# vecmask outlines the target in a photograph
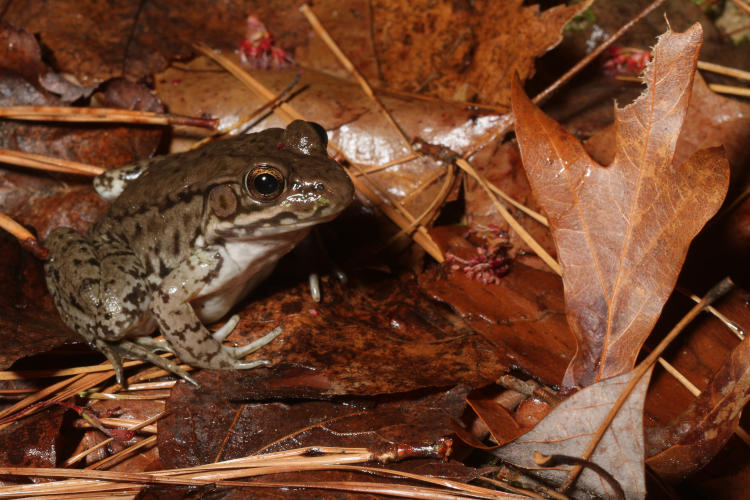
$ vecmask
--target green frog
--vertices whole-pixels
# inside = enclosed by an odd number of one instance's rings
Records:
[[[353,199],[354,187],[346,171],[326,153],[326,133],[317,124],[297,120],[284,129],[276,128],[212,143],[191,151],[153,158],[107,172],[94,180],[95,191],[113,203],[84,236],[69,228],[56,228],[44,242],[51,255],[45,266],[47,285],[64,322],[102,352],[114,367],[118,383],[124,384],[122,357],[149,361],[195,384],[194,380],[177,364],[156,354],[162,350],[169,350],[190,366],[213,369],[246,369],[268,364],[267,360],[245,361],[241,358],[265,345],[282,332],[280,327],[249,345],[236,347],[222,343],[240,320],[235,314],[214,333],[203,325],[219,320],[273,270],[278,260],[304,238],[312,226],[335,218]],[[150,336],[158,326],[166,341],[157,341]]]

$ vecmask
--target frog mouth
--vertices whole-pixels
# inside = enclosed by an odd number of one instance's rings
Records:
[[[244,223],[234,224],[227,227],[218,227],[215,231],[216,235],[223,238],[231,239],[253,238],[277,235],[305,229],[318,224],[327,222],[335,218],[342,210],[331,210],[331,206],[327,204],[318,206],[308,213],[299,214],[298,212],[282,211],[270,217]]]

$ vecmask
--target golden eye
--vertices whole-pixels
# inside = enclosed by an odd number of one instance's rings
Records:
[[[278,197],[284,189],[285,185],[283,174],[277,169],[273,167],[264,165],[254,168],[245,175],[245,187],[250,194],[257,199],[264,202],[271,201]]]

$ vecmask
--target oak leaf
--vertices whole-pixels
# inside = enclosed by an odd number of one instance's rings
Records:
[[[514,441],[494,451],[495,455],[519,467],[527,469],[539,469],[532,458],[536,451],[546,455],[557,454],[579,457],[583,454],[601,424],[630,380],[632,372],[605,380],[585,388],[567,399],[552,411],[531,430]],[[590,459],[612,475],[622,487],[627,498],[643,498],[645,494],[643,418],[643,405],[651,373],[650,369],[638,382],[606,431]],[[575,484],[578,493],[587,493],[597,498],[608,498],[614,494],[605,481],[591,470],[585,469]],[[572,468],[555,468],[544,470],[536,470],[535,474],[556,484],[562,483]]]
[[[650,332],[674,286],[691,240],[720,206],[728,188],[729,168],[722,148],[699,150],[680,166],[672,165],[675,146],[687,109],[698,53],[702,40],[702,27],[697,23],[683,33],[668,32],[660,37],[654,51],[654,58],[643,74],[648,89],[634,102],[623,108],[615,108],[616,152],[612,164],[605,168],[592,160],[578,140],[533,105],[515,80],[513,88],[513,110],[517,121],[516,130],[525,169],[534,193],[548,216],[562,268],[568,320],[578,342],[578,352],[568,368],[563,383],[568,386],[585,385],[624,373],[631,369],[643,343]]]

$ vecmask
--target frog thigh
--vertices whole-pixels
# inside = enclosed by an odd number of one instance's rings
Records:
[[[92,240],[68,228],[58,228],[52,232],[44,242],[50,253],[50,258],[45,264],[45,273],[49,290],[65,324],[91,342],[98,340],[115,341],[129,335],[147,335],[150,331],[140,331],[148,327],[148,296],[144,269],[132,251],[117,242],[111,241]]]
[[[192,366],[211,369],[243,369],[269,364],[266,360],[244,362],[238,359],[253,350],[250,346],[235,348],[223,345],[221,341],[229,334],[236,322],[230,319],[228,330],[223,328],[214,334],[203,325],[190,302],[206,285],[211,278],[216,276],[223,262],[223,258],[218,250],[209,247],[195,252],[164,278],[159,288],[154,294],[152,301],[152,311],[162,333],[178,357],[184,362]],[[277,331],[268,341],[278,335]]]

